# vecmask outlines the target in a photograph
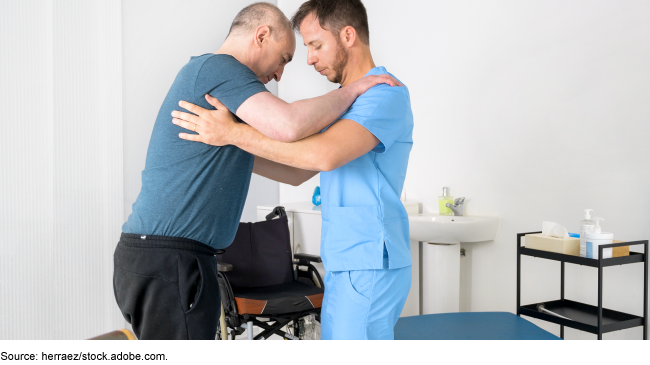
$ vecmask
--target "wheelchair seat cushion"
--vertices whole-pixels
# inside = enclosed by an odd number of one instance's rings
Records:
[[[259,315],[271,315],[293,313],[316,309],[321,307],[324,293],[324,289],[297,281],[265,287],[253,288],[233,288],[233,292],[237,306],[237,311],[240,315],[244,314]]]

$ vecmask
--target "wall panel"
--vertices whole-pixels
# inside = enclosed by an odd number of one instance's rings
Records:
[[[122,327],[125,323],[115,304],[112,287],[112,252],[119,238],[120,226],[123,221],[121,71],[121,5],[119,1],[48,0],[12,1],[0,1],[0,40],[3,45],[0,68],[0,159],[1,163],[0,204],[0,339],[81,339]]]

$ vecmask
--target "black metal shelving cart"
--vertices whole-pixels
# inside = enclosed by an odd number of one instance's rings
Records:
[[[596,334],[601,341],[602,335],[606,333],[639,326],[643,326],[643,340],[647,340],[648,312],[648,240],[640,241],[617,243],[599,246],[599,259],[594,259],[539,250],[522,247],[522,238],[527,234],[533,234],[542,232],[533,232],[517,234],[517,315],[524,315],[540,319],[560,325],[560,337],[564,339],[564,326]],[[603,292],[603,269],[610,266],[630,264],[643,262],[644,268],[644,276],[643,317],[604,308],[602,304]],[[571,320],[555,316],[538,310],[538,303],[522,306],[520,301],[521,287],[521,255],[537,257],[561,262],[561,298],[557,300],[543,303],[545,308]],[[565,298],[564,282],[565,275],[565,262],[597,268],[598,274],[598,307],[566,299]],[[644,253],[630,251],[629,256],[617,257],[602,259],[603,249],[624,246],[634,246],[636,245],[644,245]]]

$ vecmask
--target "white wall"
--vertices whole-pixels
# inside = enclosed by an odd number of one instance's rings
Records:
[[[501,216],[501,228],[496,241],[463,245],[469,255],[461,261],[461,311],[516,311],[516,233],[541,230],[541,220],[557,221],[575,232],[584,208],[593,208],[597,216],[605,217],[604,228],[623,240],[650,239],[650,146],[647,142],[650,131],[650,41],[650,1],[539,1],[407,1],[374,0],[365,2],[369,14],[371,47],[376,64],[385,66],[409,86],[415,121],[414,144],[405,185],[408,200],[424,202],[424,211],[435,212],[442,185],[451,187],[452,195],[468,197],[467,214]],[[642,266],[635,265],[605,269],[604,305],[609,308],[642,315]],[[559,263],[524,257],[522,303],[559,299]],[[306,49],[299,40],[295,60],[287,69],[279,90],[280,97],[291,99],[321,94],[332,88],[306,65]],[[566,298],[597,305],[595,269],[567,265]],[[309,200],[317,178],[300,188],[281,186],[281,202]],[[604,339],[641,338],[640,327],[604,335]],[[280,8],[290,16],[303,1],[297,0],[278,0]],[[596,336],[568,329],[566,339],[592,338]],[[559,334],[558,326],[536,321],[541,326]]]
[[[215,52],[219,48],[226,36],[233,18],[244,7],[257,1],[252,0],[230,1],[198,0],[122,0],[123,59],[124,151],[124,217],[127,218],[141,189],[141,173],[144,168],[147,149],[152,130],[160,107],[179,70],[189,61],[190,57]],[[276,204],[278,200],[278,183],[253,174],[248,196],[241,221],[255,221],[256,217],[255,206],[265,204]],[[277,92],[277,84],[273,81],[269,86],[270,91]]]
[[[124,327],[125,322],[115,303],[112,286],[112,253],[118,240],[123,217],[121,89],[121,44],[120,3],[108,0],[36,0],[24,1],[2,0],[0,4],[0,122],[0,339],[84,339]]]

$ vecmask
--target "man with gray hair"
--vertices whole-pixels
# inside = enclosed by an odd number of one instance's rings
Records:
[[[254,156],[234,146],[217,147],[189,142],[178,138],[183,129],[173,124],[171,113],[182,99],[211,109],[204,96],[208,94],[221,100],[237,117],[238,122],[245,122],[271,138],[287,142],[299,140],[324,128],[345,111],[358,96],[379,83],[395,84],[395,80],[385,75],[368,77],[320,97],[289,104],[271,94],[264,85],[274,79],[280,81],[285,66],[293,57],[296,41],[290,22],[278,8],[268,3],[257,3],[244,8],[233,21],[228,37],[217,52],[194,57],[180,70],[160,109],[149,144],[145,168],[142,174],[142,189],[123,228],[123,233],[114,254],[114,287],[117,304],[139,339],[214,339],[218,328],[220,297],[216,274],[215,254],[233,241],[247,194],[252,172],[271,178],[278,177],[277,164]]]

